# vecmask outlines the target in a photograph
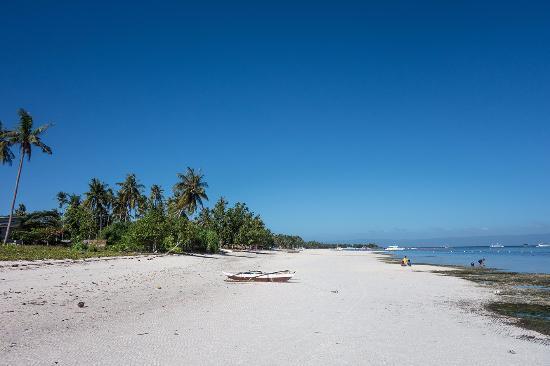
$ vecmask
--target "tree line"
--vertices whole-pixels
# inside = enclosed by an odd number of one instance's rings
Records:
[[[34,146],[47,154],[52,155],[52,149],[42,141],[42,135],[52,124],[45,124],[37,128],[33,128],[33,117],[22,108],[18,111],[19,121],[13,130],[5,129],[0,122],[0,161],[10,166],[16,157],[12,149],[16,148],[19,152],[19,163],[4,244],[10,239],[29,244],[66,244],[81,245],[92,238],[106,240],[108,244],[121,250],[140,251],[188,250],[216,252],[220,246],[233,247],[294,247],[304,242],[297,236],[290,242],[282,240],[284,236],[273,235],[259,215],[251,211],[245,203],[236,202],[232,207],[222,196],[211,209],[204,207],[204,202],[209,200],[206,190],[208,185],[201,172],[189,167],[184,173],[177,174],[177,180],[169,197],[165,197],[165,192],[159,185],[153,184],[147,192],[134,174],[128,174],[125,179],[111,187],[97,178],[90,179],[87,191],[81,194],[59,192],[56,197],[58,204],[57,209],[27,213],[25,205],[21,204],[15,208],[24,159],[30,160]],[[15,214],[22,222],[11,234],[12,218]]]
[[[220,247],[233,248],[271,248],[275,246],[282,248],[304,247],[305,241],[298,236],[275,235],[268,229],[260,216],[251,211],[245,203],[238,202],[232,205],[222,196],[212,208],[205,207],[203,201],[208,200],[206,190],[208,186],[203,174],[191,168],[187,168],[186,174],[178,174],[178,180],[172,188],[172,195],[166,198],[163,189],[154,183],[147,192],[134,174],[128,174],[122,182],[116,183],[117,190],[112,189],[109,185],[96,178],[90,180],[87,191],[82,194],[59,192],[56,196],[58,207],[52,210],[27,213],[24,205],[20,205],[15,214],[22,219],[21,225],[14,230],[12,238],[24,244],[39,244],[56,245],[69,243],[81,247],[90,240],[104,240],[114,249],[122,251],[148,252],[181,251],[217,252]]]
[[[270,248],[275,244],[274,237],[260,216],[251,211],[245,203],[238,202],[231,206],[222,196],[212,208],[205,207],[203,202],[208,200],[206,190],[208,186],[203,174],[190,167],[185,173],[177,175],[178,181],[172,186],[172,195],[165,197],[164,191],[159,185],[153,184],[147,192],[134,174],[128,174],[124,180],[115,184],[118,189],[113,189],[106,183],[97,178],[92,178],[88,185],[88,190],[82,194],[59,192],[56,196],[58,207],[52,210],[27,213],[23,204],[14,213],[22,219],[21,225],[13,231],[12,238],[25,244],[43,244],[52,245],[68,243],[81,246],[91,240],[106,240],[107,244],[120,251],[160,252],[169,250],[182,251],[217,252],[221,246],[232,248]]]
[[[245,203],[238,202],[231,206],[222,196],[211,209],[204,206],[204,202],[209,200],[206,190],[208,186],[203,173],[190,167],[183,173],[177,174],[177,179],[168,197],[160,185],[152,184],[147,191],[133,172],[126,175],[125,179],[111,186],[97,178],[91,178],[86,192],[80,194],[59,192],[56,197],[58,205],[56,209],[28,213],[25,206],[21,204],[15,209],[18,189],[25,156],[29,162],[34,148],[38,148],[44,153],[51,155],[53,150],[42,141],[42,136],[52,124],[45,124],[37,128],[33,128],[33,117],[22,108],[18,111],[19,121],[13,130],[4,129],[0,121],[0,162],[10,165],[16,157],[11,148],[19,149],[19,163],[4,244],[10,239],[26,244],[68,245],[83,248],[92,240],[103,240],[113,249],[124,251],[152,252],[173,251],[188,251],[217,252],[220,247],[235,248],[318,248],[337,247],[337,244],[325,244],[313,241],[307,242],[298,236],[271,233],[259,215],[250,210]],[[19,220],[17,228],[11,232],[12,220],[15,214]]]

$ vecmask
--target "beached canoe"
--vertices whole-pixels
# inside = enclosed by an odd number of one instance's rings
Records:
[[[288,270],[271,272],[253,271],[249,271],[234,273],[224,273],[229,279],[234,281],[255,282],[286,282],[292,278],[295,273]]]

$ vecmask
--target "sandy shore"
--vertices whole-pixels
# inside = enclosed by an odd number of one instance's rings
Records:
[[[312,250],[297,254],[269,254],[235,253],[225,256],[200,257],[176,256],[56,264],[30,267],[1,267],[0,273],[0,365],[142,364],[147,365],[496,365],[550,365],[550,343],[540,340],[540,335],[505,324],[478,310],[481,303],[496,296],[489,290],[459,278],[439,276],[425,271],[426,267],[403,268],[378,261],[372,253]],[[289,269],[297,271],[295,281],[287,284],[253,283],[225,283],[222,271],[247,269],[277,270]],[[528,340],[526,336],[537,336],[539,340]],[[86,303],[82,309],[76,305],[79,301]]]

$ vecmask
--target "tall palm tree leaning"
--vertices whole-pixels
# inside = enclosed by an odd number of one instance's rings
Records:
[[[185,174],[178,174],[179,182],[175,184],[173,188],[175,199],[175,207],[179,212],[180,216],[186,212],[190,215],[193,215],[196,211],[198,206],[203,207],[203,199],[208,201],[208,197],[206,193],[206,188],[208,188],[208,183],[204,180],[204,176],[200,171],[198,172],[188,166]]]
[[[6,232],[3,243],[6,244],[9,236],[17,194],[23,164],[24,158],[26,155],[29,162],[30,161],[33,146],[39,147],[44,153],[51,155],[52,151],[50,147],[44,144],[41,140],[41,136],[52,124],[45,124],[33,130],[33,117],[23,109],[19,109],[19,123],[15,131],[4,131],[2,134],[9,145],[19,145],[20,155],[20,159],[16,182],[9,218]]]

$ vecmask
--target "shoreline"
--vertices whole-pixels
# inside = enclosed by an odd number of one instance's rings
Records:
[[[296,254],[280,252],[268,255],[238,252],[208,256],[165,256],[144,260],[140,257],[104,261],[65,263],[29,268],[0,268],[0,318],[4,335],[0,341],[0,364],[74,364],[75,360],[98,364],[242,364],[270,365],[275,364],[331,365],[336,364],[416,364],[431,365],[480,364],[544,364],[548,359],[549,344],[542,335],[507,324],[488,315],[481,305],[497,297],[491,290],[459,278],[434,274],[429,266],[418,266],[412,269],[386,265],[371,253],[351,253],[322,250],[307,250]],[[273,270],[287,269],[296,270],[295,279],[285,284],[226,282],[222,272],[249,269]],[[463,343],[459,349],[455,346],[458,339]],[[76,306],[79,301],[85,302],[82,308]],[[63,344],[63,351],[54,345]]]
[[[412,265],[437,267],[430,272],[437,274],[461,278],[491,289],[500,298],[483,306],[496,317],[503,319],[511,324],[516,325],[524,329],[533,330],[550,337],[550,274],[540,273],[532,273],[510,272],[492,268],[472,268],[465,266],[422,263]],[[390,253],[378,253],[381,261],[390,264],[399,264],[400,260]]]

